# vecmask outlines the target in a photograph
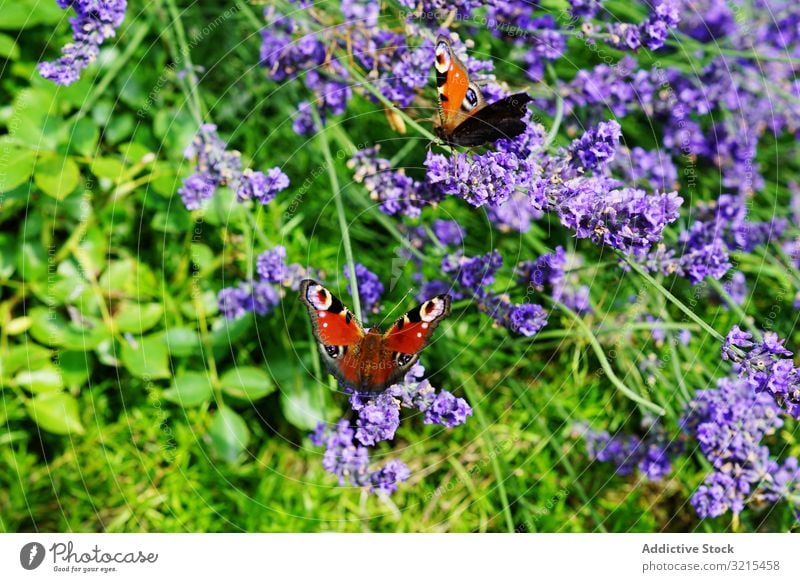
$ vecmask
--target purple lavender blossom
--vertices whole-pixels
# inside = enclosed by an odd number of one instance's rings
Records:
[[[702,452],[715,467],[692,497],[692,503],[700,518],[721,516],[728,511],[738,514],[742,512],[749,500],[760,498],[775,502],[783,497],[780,486],[774,487],[787,476],[779,465],[769,458],[769,450],[762,443],[763,438],[774,433],[783,425],[777,405],[767,394],[754,392],[748,380],[724,378],[719,380],[716,388],[699,391],[687,410],[683,423],[689,433],[697,438]],[[798,461],[786,460],[790,469]]]
[[[648,18],[638,25],[627,23],[613,23],[608,26],[608,31],[612,36],[610,44],[618,48],[636,50],[643,46],[651,50],[657,50],[664,46],[670,30],[676,27],[680,19],[677,7],[672,0],[664,0],[654,6]]]
[[[358,263],[355,266],[358,293],[365,312],[376,311],[382,295],[384,292],[384,287],[377,275],[373,273],[362,264]],[[344,276],[349,282],[350,278],[350,270],[346,265],[344,268]],[[348,283],[348,291],[352,296],[353,292],[350,283]]]
[[[512,331],[526,337],[532,337],[546,325],[548,320],[548,314],[539,304],[521,304],[511,306],[508,312],[508,328]]]
[[[218,296],[218,302],[220,311],[225,318],[231,320],[239,318],[247,313],[247,303],[250,297],[250,293],[247,287],[238,286],[225,288],[219,291]]]
[[[653,481],[663,479],[671,470],[671,458],[682,449],[680,442],[669,439],[662,427],[649,418],[642,423],[647,430],[645,436],[641,438],[631,434],[610,435],[607,431],[592,431],[585,424],[579,423],[575,428],[575,433],[584,438],[588,455],[593,460],[611,463],[616,467],[616,473],[622,476],[631,474],[636,468],[647,479]]]
[[[734,370],[740,379],[745,380],[747,384],[756,394],[765,393],[774,399],[776,405],[783,408],[789,416],[800,420],[800,370],[793,365],[792,353],[783,346],[784,341],[775,332],[765,332],[761,341],[753,343],[751,334],[733,326],[726,338],[722,347],[722,358],[734,362]]]
[[[186,178],[178,192],[185,206],[189,210],[195,210],[201,208],[204,202],[210,199],[216,190],[217,183],[212,176],[207,173],[201,172],[190,176]]]
[[[427,424],[436,424],[451,428],[457,426],[466,422],[466,418],[472,414],[472,409],[464,399],[456,397],[450,393],[445,391],[441,391],[436,396],[431,404],[424,412],[424,422]]]
[[[399,402],[392,397],[388,392],[384,392],[373,401],[361,407],[358,411],[358,415],[356,437],[360,443],[366,446],[372,446],[381,441],[393,439],[400,422],[400,409]]]
[[[369,472],[369,447],[393,438],[400,423],[400,410],[402,406],[419,410],[426,424],[436,424],[450,428],[463,424],[473,411],[466,401],[443,390],[438,392],[424,377],[425,369],[417,362],[405,376],[402,382],[392,385],[380,394],[352,392],[350,398],[350,404],[358,416],[354,428],[345,420],[341,420],[332,430],[321,423],[309,437],[315,446],[324,446],[326,450],[323,459],[323,466],[329,472],[337,476],[341,485],[367,486],[372,493],[388,495],[396,491],[399,483],[408,479],[410,472],[405,464],[397,460],[390,460],[382,467]]]
[[[289,186],[288,177],[277,167],[269,170],[267,174],[249,169],[242,170],[241,154],[237,151],[227,151],[225,142],[220,139],[214,124],[203,124],[192,142],[186,149],[184,154],[187,159],[196,159],[196,172],[184,180],[182,186],[178,191],[187,209],[194,210],[202,207],[203,203],[212,197],[217,188],[221,186],[229,185],[237,192],[237,199],[241,202],[254,199],[263,204],[270,202],[278,192]]]
[[[43,77],[61,85],[70,85],[78,79],[82,70],[94,61],[98,56],[100,47],[107,39],[115,36],[116,30],[124,20],[127,4],[127,0],[56,0],[59,7],[64,10],[72,7],[77,15],[70,18],[73,34],[73,42],[63,46],[61,57],[51,62],[43,62],[36,66]]]
[[[613,160],[616,153],[621,135],[621,127],[617,121],[601,122],[595,127],[588,130],[578,139],[574,140],[569,149],[569,154],[572,159],[571,163],[578,173],[584,173],[588,171],[597,171],[603,169]]]
[[[455,221],[449,220],[440,220],[438,219],[433,221],[432,230],[435,235],[441,244],[449,246],[452,245],[459,245],[463,242],[464,236],[464,231],[460,225]]]
[[[237,198],[240,202],[253,199],[263,205],[267,204],[273,200],[277,193],[283,190],[289,186],[289,179],[280,168],[275,167],[269,170],[267,174],[249,169],[244,170],[238,183]]]
[[[425,162],[428,182],[434,189],[444,195],[456,196],[463,199],[475,207],[480,207],[484,205],[499,206],[508,200],[516,190],[517,186],[523,187],[527,184],[529,169],[526,161],[511,153],[495,151],[490,151],[484,154],[471,156],[459,152],[448,158],[441,154],[435,154],[429,151]]]
[[[272,283],[280,283],[284,280],[287,268],[286,263],[287,252],[284,246],[278,245],[261,254],[257,259],[256,269],[262,280]]]
[[[683,200],[676,192],[648,194],[642,190],[631,188],[625,188],[608,191],[599,190],[597,183],[587,182],[560,202],[558,210],[563,225],[574,230],[578,238],[590,238],[593,242],[610,246],[636,257],[645,257],[652,244],[661,240],[663,229],[678,218],[678,210]]]
[[[495,250],[485,255],[473,257],[465,257],[459,253],[446,257],[441,268],[446,273],[455,273],[455,280],[458,285],[478,296],[482,296],[486,288],[494,283],[494,275],[502,265],[503,260],[499,251]]]
[[[404,214],[410,217],[418,217],[422,208],[431,202],[435,202],[438,197],[429,197],[424,190],[419,182],[405,175],[403,170],[396,170],[392,168],[389,160],[378,157],[379,147],[363,149],[352,156],[347,166],[354,170],[354,181],[362,183],[372,199],[380,203],[380,210],[386,214],[391,215]]]
[[[280,301],[280,295],[277,289],[271,284],[265,281],[243,281],[238,286],[221,289],[218,293],[218,303],[220,311],[226,319],[236,319],[250,312],[263,316],[271,312]]]

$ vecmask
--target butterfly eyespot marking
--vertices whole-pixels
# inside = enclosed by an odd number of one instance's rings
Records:
[[[442,41],[437,44],[435,51],[435,56],[436,68],[442,73],[446,73],[450,66],[450,49],[446,42]]]
[[[396,352],[393,354],[393,358],[397,366],[405,366],[415,358],[415,354],[408,354],[400,352]]]
[[[479,101],[476,91],[471,87],[467,90],[464,101],[462,105],[463,109],[468,112],[473,110],[478,105]]]
[[[347,346],[341,346],[325,345],[324,349],[327,355],[331,358],[336,359],[340,359],[345,354],[347,350]]]
[[[332,295],[325,288],[320,285],[309,285],[306,294],[308,302],[316,309],[320,311],[326,311],[332,306],[333,300]]]
[[[420,317],[423,322],[431,322],[435,320],[443,314],[445,310],[445,304],[443,300],[438,297],[425,302],[420,310]]]

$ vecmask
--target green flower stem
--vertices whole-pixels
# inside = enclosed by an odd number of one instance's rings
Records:
[[[415,129],[422,135],[434,142],[439,142],[438,138],[431,132],[418,123],[386,97],[372,84],[353,66],[346,61],[340,62],[344,67],[354,78],[359,83],[371,94],[375,97],[388,109],[392,111],[402,118],[405,123]]]
[[[464,377],[465,379],[463,384],[465,393],[470,401],[481,429],[481,436],[489,452],[495,451],[496,447],[487,422],[486,418],[480,405],[480,400],[473,378],[466,374],[459,374],[458,377]],[[495,475],[495,480],[501,500],[502,506],[502,510],[508,532],[512,534],[515,530],[504,482],[506,477],[504,477],[501,471],[498,459],[498,455],[490,453],[492,468]]]
[[[701,328],[721,343],[725,342],[725,337],[718,332],[698,316],[688,307],[658,282],[644,269],[639,264],[622,252],[618,251],[619,256],[640,276],[653,286],[660,293],[689,317],[693,321],[698,324]]]
[[[556,101],[556,110],[552,125],[548,133],[543,146],[545,150],[550,146],[557,136],[561,124],[563,119],[564,107],[564,100],[559,90],[559,81],[555,71],[552,65],[548,63],[546,67],[547,74],[554,86],[554,90]]]
[[[373,204],[362,197],[358,197],[354,200],[360,205],[378,222],[402,245],[419,260],[430,263],[436,261],[431,257],[424,254],[418,249],[412,245],[408,238],[399,231],[392,220],[384,214]],[[358,151],[356,147],[342,129],[337,125],[332,125],[329,129],[342,147],[352,152]]]
[[[687,329],[691,331],[697,331],[701,328],[693,324],[686,324],[674,322],[638,322],[623,326],[602,327],[597,329],[593,332],[596,336],[623,332],[632,331],[675,330],[682,330]],[[572,338],[582,336],[582,333],[577,333],[566,329],[564,330],[546,330],[538,332],[535,337],[537,341],[539,340],[567,338]],[[530,338],[521,337],[517,340],[529,342]]]
[[[552,304],[571,317],[582,331],[588,340],[606,375],[613,385],[624,395],[631,400],[654,412],[659,415],[664,415],[665,411],[662,407],[648,400],[635,392],[617,377],[603,351],[602,347],[594,334],[588,326],[578,314],[561,303],[549,298],[545,298]]]
[[[786,270],[794,281],[796,285],[800,286],[800,271],[795,266],[793,259],[787,254],[782,245],[776,242],[772,246],[778,256],[784,263],[776,262],[778,264]]]
[[[149,21],[145,21],[142,25],[137,28],[130,40],[126,42],[125,50],[110,65],[110,67],[98,83],[93,86],[91,92],[84,101],[78,111],[70,117],[69,122],[73,123],[85,117],[86,113],[91,110],[98,98],[106,93],[107,88],[125,66],[143,41],[150,29],[150,25]]]
[[[312,106],[311,113],[315,124],[319,129],[318,136],[328,173],[338,217],[345,257],[349,274],[350,284],[354,315],[358,320],[362,321],[361,307],[357,281],[356,272],[348,226],[337,175],[326,132],[327,128],[322,124],[320,116],[316,108]]]
[[[753,324],[752,320],[736,302],[724,288],[720,282],[712,277],[708,277],[707,280],[709,284],[714,290],[727,304],[729,308],[736,314],[740,321],[753,335],[756,341],[761,341],[761,334],[759,329]]]
[[[190,111],[198,126],[202,125],[204,119],[202,102],[197,89],[197,79],[191,59],[190,51],[180,16],[174,0],[165,0],[171,21],[168,26],[164,29],[167,35],[168,44],[174,61],[188,71],[188,75],[180,82],[181,87],[186,96]],[[157,5],[159,9],[163,10],[162,0],[158,0]],[[175,38],[171,35],[174,28]]]

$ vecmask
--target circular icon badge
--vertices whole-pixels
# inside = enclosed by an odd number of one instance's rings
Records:
[[[30,542],[23,546],[20,552],[20,562],[23,568],[27,570],[33,570],[40,566],[45,557],[45,549],[43,545],[37,542]]]

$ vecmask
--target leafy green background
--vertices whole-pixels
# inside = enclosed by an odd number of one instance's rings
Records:
[[[180,27],[170,13],[171,2],[133,3],[117,36],[75,85],[60,88],[40,78],[34,67],[70,40],[68,15],[46,0],[0,2],[0,161],[0,531],[728,531],[729,518],[699,522],[687,500],[708,469],[690,442],[667,479],[654,483],[614,475],[611,466],[590,462],[572,424],[586,420],[598,429],[636,431],[644,410],[620,394],[603,373],[584,327],[554,311],[547,328],[532,341],[496,328],[468,302],[459,302],[423,359],[434,384],[466,397],[476,412],[465,426],[450,430],[424,425],[419,415],[407,415],[395,440],[377,450],[376,459],[401,458],[413,474],[389,502],[337,485],[306,436],[319,419],[336,420],[348,405],[321,368],[303,307],[290,295],[273,314],[225,322],[218,313],[216,292],[248,276],[258,253],[279,243],[287,247],[290,260],[321,269],[336,292],[346,299],[341,238],[331,196],[331,168],[342,187],[356,258],[393,285],[385,304],[409,308],[414,264],[400,259],[404,225],[381,216],[345,165],[353,144],[382,144],[382,153],[418,177],[429,142],[424,136],[394,133],[379,105],[356,95],[345,116],[331,120],[326,134],[336,163],[325,165],[321,140],[295,135],[290,124],[297,103],[307,97],[301,83],[271,84],[258,67],[260,8],[241,3],[179,3]],[[711,386],[728,371],[719,358],[719,346],[650,286],[586,243],[581,282],[591,285],[595,314],[584,318],[616,373],[638,393],[666,409],[665,424],[677,439],[682,394]],[[283,167],[293,185],[266,208],[245,208],[222,190],[205,211],[187,212],[175,191],[191,169],[182,152],[197,130],[199,116],[214,123],[255,168]],[[454,218],[467,229],[466,255],[500,249],[508,267],[561,244],[572,250],[576,241],[545,218],[527,235],[496,232],[484,213],[449,199],[421,219]],[[766,248],[735,258],[752,283],[748,314],[760,324],[775,310],[774,329],[796,344],[793,282]],[[780,531],[795,527],[790,508],[781,505],[745,511],[739,530]],[[690,347],[652,341],[650,328],[636,317],[649,313],[694,332]],[[700,300],[692,310],[722,333],[739,319],[714,301]],[[773,183],[752,208],[757,217],[788,206],[786,187]],[[572,59],[558,63],[559,77],[567,79],[596,57],[571,41]],[[767,170],[792,159],[791,143],[766,143],[760,160]],[[623,119],[625,134],[647,147],[656,139],[646,119]],[[773,437],[785,454],[800,454],[795,422]],[[506,57],[508,46],[482,32],[474,49]],[[709,200],[719,192],[718,175],[703,172],[696,193]],[[686,281],[669,280],[669,287],[686,303],[697,297]],[[427,248],[423,271],[435,275],[442,251]],[[511,81],[522,77],[507,61],[497,68]],[[201,84],[194,94],[185,73],[192,64]],[[497,286],[513,290],[511,269],[505,268]],[[662,57],[662,66],[683,65],[683,54]],[[185,59],[179,49],[181,34],[193,42]],[[643,372],[639,365],[650,357],[663,365]],[[796,172],[796,162],[787,162],[780,181]]]

